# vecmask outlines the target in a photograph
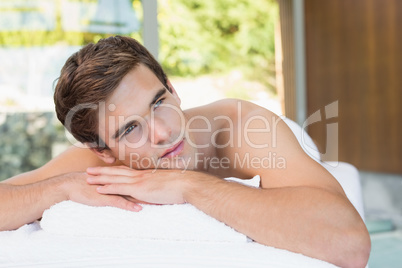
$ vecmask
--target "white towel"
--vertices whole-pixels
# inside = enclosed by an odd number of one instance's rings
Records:
[[[60,235],[94,237],[119,238],[130,238],[187,241],[246,242],[248,238],[232,228],[202,212],[190,204],[172,205],[142,205],[143,209],[139,212],[132,212],[112,207],[94,207],[81,204],[70,201],[64,201],[53,206],[44,212],[40,225],[44,231],[53,234]],[[234,178],[228,178],[227,180],[235,181],[253,187],[258,187],[260,182],[260,177],[256,176],[250,180],[241,180]]]
[[[80,211],[76,212],[74,208],[84,206],[69,202],[63,202],[46,211],[42,222],[43,230],[37,222],[23,226],[17,230],[0,232],[0,267],[30,267],[52,268],[59,267],[147,267],[151,268],[192,267],[196,268],[215,267],[239,268],[248,267],[256,268],[273,267],[290,268],[294,267],[317,268],[331,268],[335,266],[325,262],[288,251],[266,246],[256,243],[210,241],[193,241],[141,239],[126,236],[125,230],[120,229],[123,216],[115,219],[105,219],[105,215],[110,209],[114,213],[121,210],[114,208],[94,208],[85,206],[85,209],[96,210],[98,222],[88,222],[89,216]],[[59,213],[64,205],[66,208],[65,213],[57,219],[57,208],[60,204]],[[83,225],[89,231],[84,236],[80,235]],[[205,224],[215,228],[217,227],[208,220]],[[125,225],[130,233],[135,226]],[[199,230],[190,231],[182,230],[192,235]],[[248,181],[258,186],[258,180]],[[235,238],[231,236],[232,241],[240,237],[235,234]],[[208,233],[214,237],[208,239],[217,239],[216,235]],[[165,208],[169,210],[169,206],[158,206]],[[183,227],[173,226],[177,230]],[[111,235],[116,235],[119,237],[106,237]],[[192,228],[185,225],[185,229]],[[175,223],[180,223],[179,218]],[[83,221],[78,217],[84,217]],[[53,229],[57,234],[52,233]],[[67,220],[70,224],[66,225]]]
[[[214,242],[158,240],[144,239],[88,237],[72,236],[51,234],[42,230],[37,222],[24,226],[15,231],[8,231],[0,232],[0,267],[8,268],[12,267],[43,268],[79,268],[84,267],[125,268],[130,267],[153,268],[173,268],[181,267],[204,268],[208,267],[233,268],[261,268],[265,267],[288,268],[334,268],[336,267],[325,262],[288,251],[266,246],[256,243],[250,243],[234,242],[230,243]]]

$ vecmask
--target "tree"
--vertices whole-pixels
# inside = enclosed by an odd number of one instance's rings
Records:
[[[275,24],[278,19],[278,8],[276,2],[271,0],[256,0],[252,1],[244,0],[159,0],[159,14],[158,18],[160,30],[160,59],[163,66],[170,75],[185,76],[191,76],[214,72],[227,72],[233,69],[239,69],[248,77],[269,84],[267,76],[274,77],[274,32]]]

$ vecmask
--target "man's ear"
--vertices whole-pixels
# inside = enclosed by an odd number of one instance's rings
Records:
[[[95,148],[90,148],[90,150],[94,153],[103,161],[108,164],[113,164],[116,160],[112,153],[109,149],[105,149],[101,151]]]
[[[168,86],[171,90],[171,92],[174,97],[180,106],[181,102],[181,101],[176,91],[170,81],[171,80],[167,80],[167,84]]]

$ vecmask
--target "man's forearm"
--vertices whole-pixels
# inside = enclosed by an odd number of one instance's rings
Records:
[[[60,178],[53,178],[31,184],[25,185],[18,185],[0,184],[0,215],[1,219],[0,224],[0,231],[16,229],[23,225],[34,221],[41,217],[44,211],[54,204],[63,201],[67,197],[63,194],[61,185],[64,181]]]
[[[190,191],[185,194],[186,201],[194,205],[206,213],[245,234],[259,243],[289,250],[324,260],[345,267],[350,266],[359,267],[360,257],[366,253],[360,251],[365,249],[364,244],[370,242],[364,240],[364,230],[363,223],[358,214],[344,196],[316,188],[306,187],[291,187],[267,189],[254,189],[238,184],[206,177],[193,180],[189,184]]]

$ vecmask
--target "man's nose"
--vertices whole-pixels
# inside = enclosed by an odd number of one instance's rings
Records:
[[[150,141],[154,144],[163,144],[169,141],[171,134],[171,128],[162,121],[162,120],[155,118],[156,119],[150,121],[148,125],[149,125]]]

